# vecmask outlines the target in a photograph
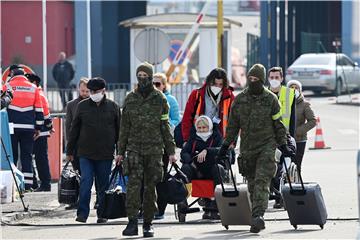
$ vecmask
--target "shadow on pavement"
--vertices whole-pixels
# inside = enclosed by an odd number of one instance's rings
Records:
[[[296,234],[309,232],[322,231],[322,229],[318,228],[320,229],[296,229],[298,230],[292,229],[284,230],[272,232],[272,234]]]
[[[199,239],[240,239],[255,238],[259,238],[259,236],[261,235],[257,234],[250,233],[248,229],[244,230],[224,230],[218,231],[204,232],[204,235],[207,235],[202,238],[189,238],[191,237],[182,238],[182,240]],[[210,235],[217,235],[215,236],[208,236]]]

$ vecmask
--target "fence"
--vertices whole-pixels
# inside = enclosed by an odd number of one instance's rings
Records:
[[[341,43],[341,36],[336,34],[332,34],[316,33],[301,32],[301,53],[313,53],[332,52],[336,52],[337,50],[335,46],[333,44],[334,41],[340,41]],[[341,46],[337,46],[339,47],[338,51],[341,52]]]
[[[171,93],[177,100],[179,104],[179,108],[182,113],[185,109],[186,103],[191,92],[193,90],[200,87],[203,84],[201,84],[182,83],[175,85],[174,84],[171,88]]]
[[[73,88],[69,89],[65,89],[49,88],[47,93],[47,97],[49,102],[50,111],[53,113],[58,113],[65,112],[65,108],[62,103],[61,98],[62,94],[64,97],[66,102],[78,97],[78,93],[77,89]],[[184,111],[186,104],[188,98],[192,90],[199,87],[203,84],[180,83],[171,87],[171,92],[174,97],[178,100],[179,106],[180,111]],[[106,97],[114,101],[121,106],[122,106],[127,93],[130,91],[130,84],[107,84]]]
[[[63,89],[53,88],[48,88],[47,95],[47,96],[49,103],[50,111],[53,112],[65,112],[65,107],[62,102],[61,97],[62,95],[66,103],[67,102],[78,97],[78,92],[76,88]],[[108,98],[114,101],[121,106],[122,106],[124,100],[127,92],[130,90],[130,84],[120,83],[109,83],[111,84],[107,84],[106,91],[107,98]]]
[[[250,68],[250,67],[256,63],[258,63],[260,59],[260,53],[259,48],[260,50],[259,36],[253,34],[247,33],[247,66],[246,73]]]

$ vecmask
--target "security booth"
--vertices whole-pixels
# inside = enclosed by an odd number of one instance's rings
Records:
[[[142,47],[143,51],[153,50],[151,47],[141,46],[147,43],[139,40],[141,33],[149,29],[155,28],[164,33],[169,39],[169,45],[162,44],[157,52],[162,55],[167,57],[155,64],[155,72],[166,72],[169,68],[176,55],[177,51],[181,46],[186,36],[197,19],[197,14],[191,13],[167,13],[133,18],[120,22],[119,25],[130,28],[130,59],[131,87],[137,83],[136,76],[136,66],[142,62],[139,58],[139,48]],[[217,66],[217,17],[205,15],[202,19],[198,30],[194,35],[189,45],[178,63],[183,68],[176,68],[174,75],[181,78],[179,82],[188,85],[188,83],[199,85],[202,84],[205,78],[210,71]],[[225,18],[223,22],[224,28],[224,52],[223,56],[224,62],[223,64],[228,73],[228,78],[231,79],[231,26],[234,25],[241,27],[241,23]],[[158,37],[155,37],[155,41],[158,41]],[[180,99],[180,110],[182,104]],[[168,48],[167,52],[163,53]]]

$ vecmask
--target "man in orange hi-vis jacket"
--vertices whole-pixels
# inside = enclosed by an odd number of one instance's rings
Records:
[[[50,114],[48,101],[40,85],[41,80],[40,77],[34,74],[27,74],[25,75],[30,82],[34,84],[38,87],[43,108],[44,118],[44,124],[40,132],[39,138],[35,139],[33,152],[35,156],[35,160],[38,173],[41,183],[40,187],[36,188],[35,192],[51,191],[51,183],[50,185],[51,178],[49,165],[48,154],[48,148],[47,139],[53,131],[52,120]],[[34,182],[33,187],[37,187],[37,179],[38,178],[34,177]]]
[[[44,118],[43,111],[39,89],[34,84],[30,83],[24,75],[23,69],[15,65],[10,67],[11,73],[10,72],[11,78],[7,83],[3,85],[3,91],[9,89],[13,89],[13,99],[7,109],[9,118],[9,123],[14,127],[14,134],[11,135],[12,146],[15,166],[17,163],[19,154],[18,153],[18,145],[20,144],[20,153],[22,169],[25,180],[25,190],[30,192],[33,181],[32,156],[34,140],[38,138],[43,124],[44,124]]]

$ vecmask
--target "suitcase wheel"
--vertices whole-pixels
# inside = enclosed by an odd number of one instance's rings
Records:
[[[224,225],[225,229],[228,230],[229,228],[229,226],[228,225]]]
[[[297,225],[293,225],[294,229],[297,230]]]
[[[324,229],[324,225],[322,224],[320,225],[319,225],[321,229]]]

